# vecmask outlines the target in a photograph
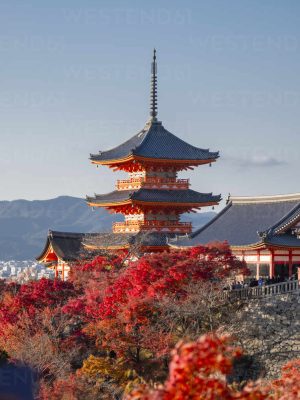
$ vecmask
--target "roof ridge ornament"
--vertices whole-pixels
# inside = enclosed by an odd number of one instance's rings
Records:
[[[150,117],[151,122],[154,121],[156,122],[157,120],[158,109],[157,108],[157,71],[156,54],[156,50],[154,47],[153,54],[153,60],[151,66],[151,79],[150,108]]]
[[[231,194],[229,191],[226,201],[226,205],[230,203],[229,202],[231,201]]]

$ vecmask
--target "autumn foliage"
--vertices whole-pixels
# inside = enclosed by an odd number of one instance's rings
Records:
[[[229,385],[226,378],[231,374],[234,360],[241,355],[240,349],[236,348],[228,336],[214,333],[230,314],[230,304],[223,305],[222,290],[232,276],[247,272],[245,265],[234,257],[226,244],[215,243],[209,246],[145,255],[136,260],[129,260],[126,253],[100,255],[89,262],[79,262],[73,265],[68,282],[43,279],[21,285],[0,283],[0,352],[9,357],[9,362],[20,361],[29,365],[37,371],[39,378],[39,400],[85,399],[119,399],[123,397],[130,400],[213,399],[296,399],[299,394],[299,361],[287,364],[280,379],[274,382],[249,382],[241,386]]]
[[[258,383],[245,386],[242,390],[237,390],[233,387],[227,384],[226,377],[231,373],[233,360],[241,355],[241,351],[237,348],[231,346],[229,337],[225,336],[207,335],[203,335],[197,341],[189,343],[179,342],[173,351],[169,369],[169,376],[165,383],[157,389],[152,389],[146,385],[142,385],[138,388],[134,389],[126,398],[128,400],[179,400],[184,399],[197,400],[202,399],[209,400],[224,399],[222,400],[244,399],[261,400],[268,399],[268,388],[261,388]]]
[[[13,284],[15,283],[8,284],[6,289],[2,291],[2,299],[0,307],[1,329],[3,329],[8,323],[15,323],[19,320],[20,316],[24,313],[32,318],[40,311],[46,308],[51,308],[60,307],[67,301],[69,297],[74,296],[74,288],[72,282],[64,282],[60,280],[50,280],[43,278],[41,280],[21,285]]]

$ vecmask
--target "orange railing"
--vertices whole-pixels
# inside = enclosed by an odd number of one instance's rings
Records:
[[[188,222],[168,221],[159,221],[155,220],[151,221],[147,220],[148,221],[133,221],[117,222],[113,224],[113,232],[116,233],[137,232],[141,230],[165,231],[184,233],[190,233],[192,230],[192,224]]]
[[[139,178],[133,178],[126,180],[118,180],[116,186],[116,190],[122,190],[137,189],[142,187],[149,188],[156,188],[179,189],[189,189],[189,179],[164,178],[154,177],[141,177]]]
[[[119,190],[137,189],[141,187],[144,180],[144,178],[140,177],[142,178],[133,178],[126,180],[118,180],[116,184],[116,189]]]

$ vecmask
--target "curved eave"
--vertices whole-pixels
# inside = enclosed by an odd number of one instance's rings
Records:
[[[87,200],[87,204],[92,207],[116,207],[118,206],[129,205],[133,203],[133,201],[129,199],[127,200],[126,200],[115,202],[100,202],[102,203],[95,202],[91,200]]]
[[[114,165],[119,164],[126,163],[130,161],[137,161],[143,163],[169,164],[192,165],[203,165],[212,163],[217,161],[218,156],[214,158],[200,159],[187,159],[157,158],[153,158],[144,157],[136,155],[130,155],[123,158],[107,160],[97,160],[90,157],[91,163],[98,165]]]
[[[142,245],[141,247],[141,251],[144,252],[149,252],[166,251],[170,250],[170,249],[169,245],[159,246],[152,246]]]
[[[59,249],[55,248],[55,246],[47,236],[47,238],[46,243],[44,248],[40,255],[36,256],[35,259],[39,262],[43,263],[47,262],[46,260],[50,253],[54,253],[59,261],[63,260],[63,258],[59,251]]]
[[[84,247],[89,250],[103,250],[105,249],[112,250],[127,249],[131,246],[129,244],[117,245],[110,245],[104,246],[98,245],[100,246],[89,244],[83,244]]]
[[[255,246],[258,246],[262,244],[264,248],[264,244],[261,242],[257,242],[259,243],[244,245],[232,245],[228,244],[232,251],[240,251],[245,250],[256,249],[257,247]],[[196,247],[199,245],[203,245],[205,246],[213,242],[202,243],[190,245],[185,245],[184,241],[180,241],[182,242],[176,244],[176,240],[175,242],[169,242],[169,246],[175,248],[191,248]],[[214,242],[219,242],[217,241],[216,241]]]
[[[174,202],[144,201],[134,200],[130,199],[125,201],[115,202],[100,203],[96,203],[92,201],[87,201],[87,204],[92,207],[116,207],[126,205],[142,205],[147,206],[151,205],[156,206],[162,206],[179,207],[177,208],[184,207],[195,208],[213,206],[218,204],[218,201],[208,202],[194,203]]]
[[[49,251],[51,246],[50,241],[48,236],[46,242],[46,243],[43,250],[42,251],[39,255],[35,257],[36,260],[40,262],[42,262],[43,258],[44,260],[45,258],[49,253]]]
[[[271,243],[265,242],[258,242],[256,243],[245,245],[229,245],[230,249],[234,252],[235,251],[244,251],[265,249],[267,248],[274,249],[278,249],[287,248],[293,250],[293,249],[298,250],[300,250],[300,244],[299,247],[295,246],[290,246],[286,244],[279,245],[275,245]],[[172,243],[170,241],[169,246],[173,248],[179,248],[177,249],[184,248],[190,248],[198,246],[196,245],[184,245],[184,243],[176,244],[176,242]]]
[[[39,262],[46,262],[43,260],[46,260],[47,256],[52,252],[54,252],[58,258],[60,258],[56,253],[50,241],[49,237],[48,237],[45,244],[44,248],[40,254],[34,258]]]
[[[90,159],[92,164],[103,165],[111,165],[128,162],[128,161],[132,161],[134,158],[132,154],[122,158],[116,159],[101,160],[97,160],[97,156],[91,155]]]
[[[255,250],[263,249],[268,248],[278,249],[283,248],[296,249],[300,250],[300,244],[299,242],[299,246],[295,246],[287,244],[275,244],[270,242],[266,241],[260,241],[255,243],[240,245],[229,245],[232,251]],[[183,240],[178,244],[176,244],[176,240],[175,242],[171,242],[169,243],[170,247],[177,248],[190,248],[198,246],[196,245],[185,245]],[[203,245],[206,245],[210,243],[207,243]]]
[[[300,250],[300,243],[299,246],[291,246],[283,244],[282,245],[278,245],[266,243],[265,245],[269,248],[276,249],[281,249],[283,248],[293,250]]]
[[[259,242],[249,244],[241,245],[230,245],[230,248],[234,251],[243,250],[247,250],[263,248],[265,247],[265,243],[261,241]]]
[[[299,246],[295,246],[287,244],[275,244],[271,242],[266,241],[257,242],[257,243],[241,246],[230,246],[233,251],[236,250],[256,250],[268,248],[275,249],[280,249],[284,248],[291,249],[300,249],[300,244],[299,242]]]

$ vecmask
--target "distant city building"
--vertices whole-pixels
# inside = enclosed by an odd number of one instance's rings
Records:
[[[0,279],[4,279],[8,281],[12,281],[20,283],[26,282],[30,280],[34,280],[39,279],[43,277],[48,278],[53,278],[54,276],[53,271],[49,270],[45,265],[39,264],[35,261],[29,260],[20,261],[16,260],[11,260],[9,261],[0,261]]]

